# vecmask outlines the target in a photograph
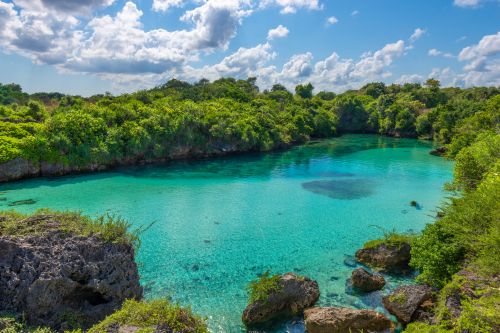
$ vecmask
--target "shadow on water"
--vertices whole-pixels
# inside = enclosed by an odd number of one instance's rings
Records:
[[[303,188],[313,193],[323,195],[334,199],[347,200],[353,200],[371,196],[374,192],[376,183],[372,180],[368,179],[339,179],[337,180],[323,180],[307,182],[302,184]]]
[[[121,167],[112,170],[89,174],[72,175],[59,177],[47,177],[4,184],[0,184],[1,189],[32,188],[37,188],[41,186],[55,187],[70,184],[103,179],[119,175],[137,178],[166,179],[197,179],[265,177],[286,177],[300,175],[318,177],[349,177],[354,175],[333,170],[313,173],[308,169],[312,159],[335,158],[365,150],[383,148],[406,148],[427,146],[432,147],[429,142],[407,139],[401,139],[371,135],[346,135],[338,138],[313,141],[287,150],[263,153],[248,153],[215,158],[193,160],[173,161],[168,163],[143,166]]]

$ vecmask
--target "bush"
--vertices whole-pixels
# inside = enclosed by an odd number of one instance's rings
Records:
[[[253,303],[259,301],[266,301],[271,293],[279,291],[282,287],[280,283],[281,275],[273,275],[271,276],[269,271],[265,271],[257,280],[250,282],[247,288],[249,295],[249,303]]]

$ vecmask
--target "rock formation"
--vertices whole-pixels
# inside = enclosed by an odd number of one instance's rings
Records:
[[[358,332],[392,332],[393,328],[392,322],[382,314],[372,310],[360,310],[347,308],[331,307],[317,307],[304,310],[305,324],[308,333],[335,333]]]
[[[243,322],[247,325],[253,325],[265,322],[281,315],[287,315],[300,314],[306,308],[313,306],[319,298],[320,294],[317,282],[306,277],[301,277],[291,273],[287,273],[280,277],[278,290],[270,293],[266,300],[259,300],[248,305],[244,311],[242,317]]]

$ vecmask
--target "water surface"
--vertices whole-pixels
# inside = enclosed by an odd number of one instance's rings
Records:
[[[350,294],[345,282],[353,268],[352,254],[367,240],[381,236],[381,230],[418,231],[430,222],[444,196],[442,185],[451,179],[452,164],[444,159],[429,155],[430,144],[422,141],[359,135],[350,136],[315,142],[286,151],[266,154],[254,154],[209,160],[173,163],[163,166],[127,168],[95,174],[24,181],[0,186],[0,209],[13,209],[29,213],[42,207],[64,210],[80,210],[92,216],[110,212],[123,216],[137,228],[155,222],[149,230],[141,235],[142,244],[138,254],[141,278],[148,298],[168,297],[184,305],[191,305],[194,311],[206,317],[213,332],[243,332],[240,317],[246,303],[245,285],[266,270],[277,273],[292,271],[318,279],[321,291],[320,305],[367,307],[379,304],[380,292],[360,297]],[[303,332],[301,321],[293,321],[266,331],[273,332]],[[392,288],[401,281],[390,278],[388,287]],[[409,205],[412,200],[419,202],[419,210]]]

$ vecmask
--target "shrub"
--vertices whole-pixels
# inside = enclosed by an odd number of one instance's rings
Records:
[[[279,291],[282,287],[280,283],[280,275],[273,275],[271,276],[269,271],[265,271],[257,280],[250,282],[247,288],[249,295],[249,302],[252,303],[259,301],[266,301],[271,293]]]

